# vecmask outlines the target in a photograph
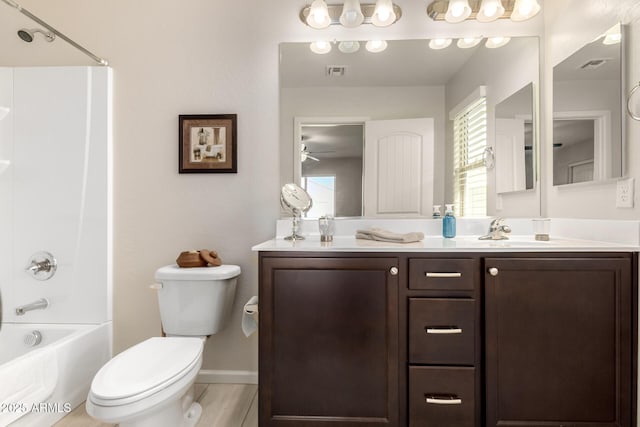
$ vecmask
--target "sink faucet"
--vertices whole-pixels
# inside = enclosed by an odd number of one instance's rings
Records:
[[[46,298],[42,298],[27,305],[20,306],[15,309],[16,315],[24,315],[26,312],[38,309],[45,309],[49,306],[49,302]]]
[[[502,218],[497,218],[491,221],[488,234],[487,234],[478,238],[481,240],[507,240],[508,238],[507,234],[511,233],[511,229],[508,225],[504,225],[501,223],[505,220]]]

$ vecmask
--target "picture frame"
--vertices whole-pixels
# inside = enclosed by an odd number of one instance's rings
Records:
[[[179,115],[179,173],[237,173],[237,114],[207,114],[205,115]]]

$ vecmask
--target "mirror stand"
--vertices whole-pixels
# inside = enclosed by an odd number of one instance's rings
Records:
[[[306,238],[305,237],[299,234],[301,212],[297,210],[293,210],[292,225],[292,234],[284,238],[284,240],[291,241],[299,240],[303,240]]]

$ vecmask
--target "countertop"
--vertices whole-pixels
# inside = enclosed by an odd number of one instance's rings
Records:
[[[635,252],[640,250],[638,246],[627,244],[568,238],[552,238],[548,241],[535,241],[533,236],[521,235],[509,236],[508,240],[491,241],[487,240],[478,240],[478,236],[472,235],[455,237],[450,239],[428,236],[419,242],[409,243],[391,243],[368,240],[359,240],[352,236],[334,236],[333,242],[321,242],[319,236],[310,235],[303,240],[289,241],[279,238],[269,240],[252,247],[252,251],[289,251],[312,252]]]

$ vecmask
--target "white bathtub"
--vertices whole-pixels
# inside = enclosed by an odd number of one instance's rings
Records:
[[[94,375],[111,357],[111,322],[99,325],[47,324],[29,324],[3,323],[0,328],[0,426],[22,427],[27,426],[40,427],[52,425],[85,400]],[[42,337],[41,343],[32,348],[24,344],[24,336],[38,330]]]

